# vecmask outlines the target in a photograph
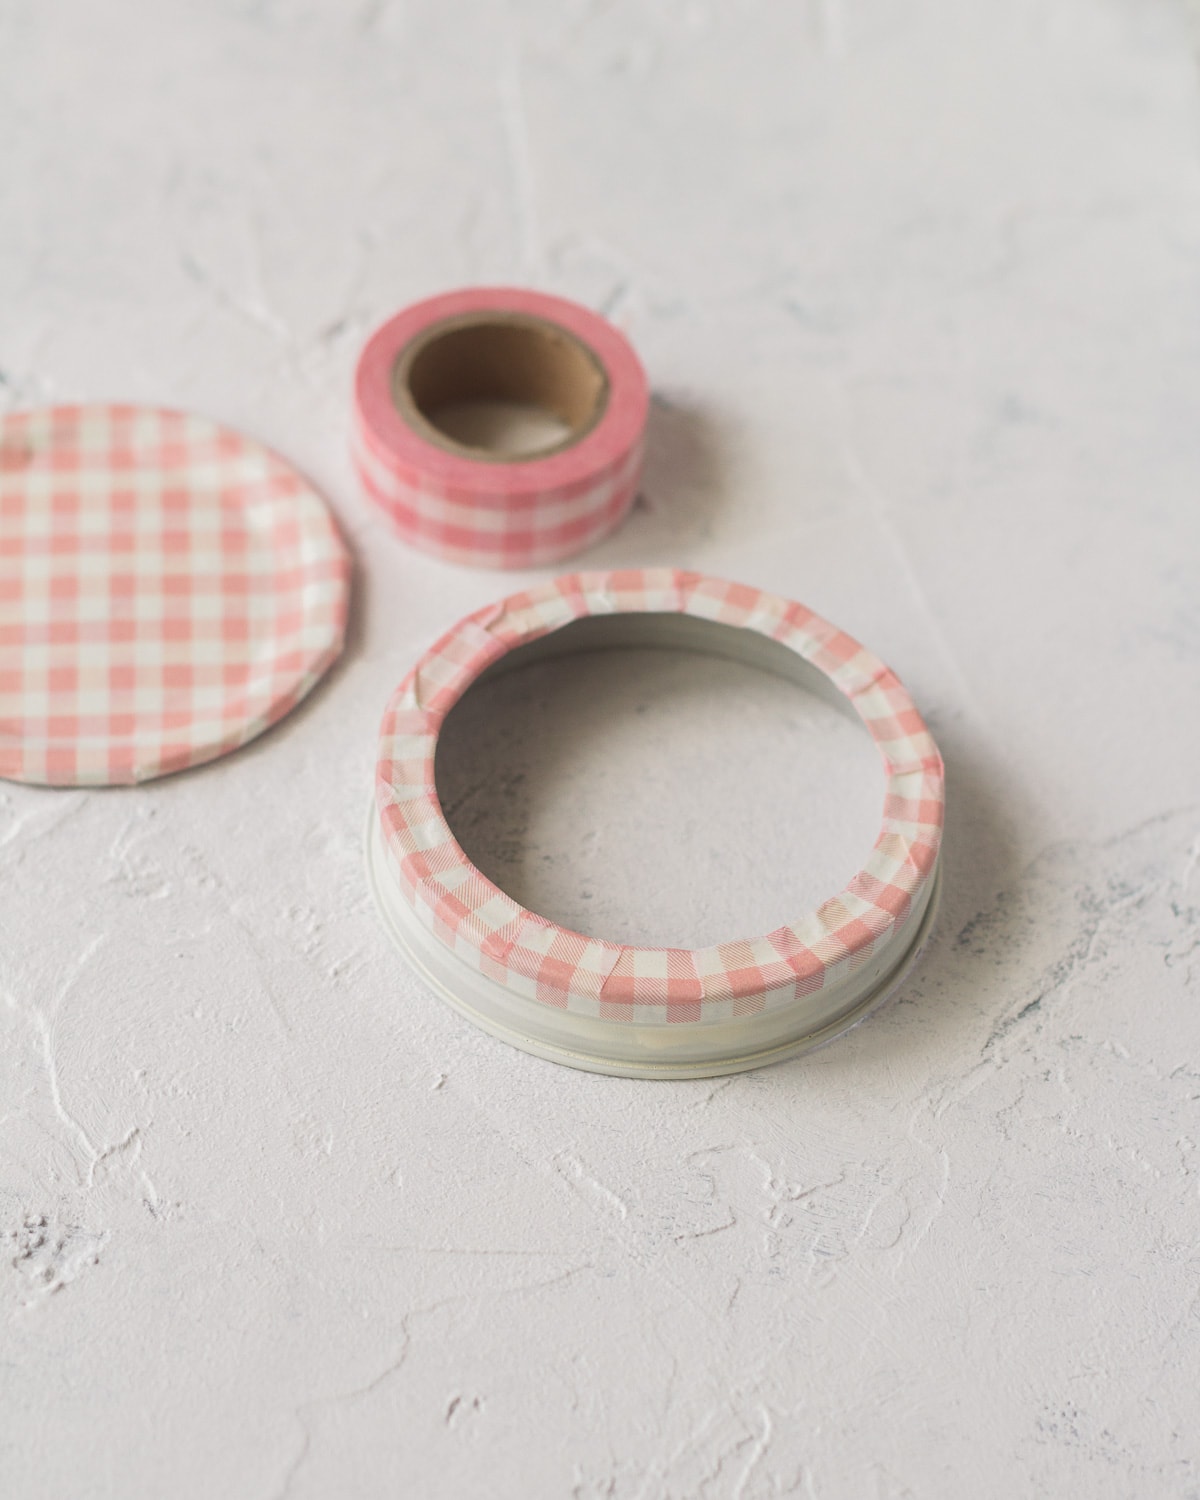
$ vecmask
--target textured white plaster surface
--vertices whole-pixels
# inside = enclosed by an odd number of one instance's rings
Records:
[[[299,713],[243,754],[135,791],[0,790],[0,1494],[7,1500],[258,1500],[458,1496],[857,1500],[1200,1496],[1200,505],[1200,140],[1194,16],[1180,0],[591,0],[0,0],[0,404],[124,397],[196,408],[271,442],[325,489],[358,556],[358,606],[345,664]],[[680,563],[801,596],[886,656],[926,708],[948,758],[952,804],[943,917],[922,968],[892,1007],[818,1056],[726,1082],[656,1085],[571,1074],[478,1035],[410,978],[381,935],[365,893],[359,848],[377,717],[392,684],[436,633],[513,581],[440,566],[403,550],[355,491],[346,456],[348,374],[365,332],[406,299],[480,279],[530,282],[604,308],[640,346],[657,393],[643,506],[590,564]],[[604,858],[583,871],[561,840],[557,888],[603,873],[613,922],[713,921],[774,897],[788,870],[739,857],[725,896],[694,827],[624,891]],[[792,817],[777,736],[763,736],[761,780]],[[660,776],[655,816],[695,811],[695,798]]]

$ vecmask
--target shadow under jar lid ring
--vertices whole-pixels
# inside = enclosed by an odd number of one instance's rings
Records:
[[[844,1031],[883,999],[910,970],[930,929],[936,905],[944,808],[944,770],[940,754],[914,703],[894,673],[856,641],[802,605],[741,585],[682,571],[650,569],[571,575],[516,595],[465,618],[430,649],[395,691],[382,720],[367,852],[370,883],[391,936],[435,990],[484,1028],[527,1051],[587,1070],[633,1076],[694,1078],[744,1070],[813,1047]],[[578,934],[520,906],[472,865],[445,820],[434,779],[439,730],[451,708],[475,682],[541,655],[630,644],[677,646],[733,658],[810,685],[832,685],[854,709],[880,751],[886,773],[882,826],[865,864],[840,892],[773,932],[698,949],[636,948]]]

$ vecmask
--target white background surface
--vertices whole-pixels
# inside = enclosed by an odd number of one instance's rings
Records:
[[[181,405],[230,421],[289,455],[328,493],[358,556],[358,604],[346,664],[285,726],[225,763],[135,791],[0,791],[0,1493],[15,1500],[300,1500],[304,1497],[742,1497],[1183,1497],[1200,1495],[1200,775],[1198,83],[1190,13],[1172,0],[463,1],[403,0],[0,0],[0,402],[123,397]],[[659,1086],[566,1073],[479,1036],[409,979],[365,899],[359,844],[379,711],[413,657],[460,614],[525,581],[445,568],[405,551],[357,494],[346,456],[348,375],[369,327],[414,296],[486,279],[534,283],[606,310],[638,343],[657,391],[643,508],[588,564],[679,563],[802,597],[886,656],[926,709],[949,762],[951,814],[944,915],[923,967],[892,1008],[816,1057],[731,1081]],[[717,898],[669,838],[656,852],[664,924]],[[755,870],[743,851],[730,902],[773,898],[787,866]],[[763,735],[762,786],[787,799],[777,739]]]

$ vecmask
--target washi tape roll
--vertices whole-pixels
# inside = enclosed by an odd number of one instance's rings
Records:
[[[92,785],[138,782],[208,761],[247,742],[283,715],[307,693],[341,651],[347,611],[350,561],[324,502],[300,476],[262,446],[199,417],[123,404],[49,407],[0,417],[0,777],[41,784]]]
[[[649,570],[567,576],[470,615],[435,644],[397,689],[383,717],[368,843],[369,880],[390,935],[432,987],[472,1020],[515,1046],[575,1067],[630,1076],[694,1077],[745,1070],[814,1046],[845,1030],[887,995],[909,971],[931,927],[936,902],[944,804],[944,769],[936,745],[902,683],[874,655],[805,607],[748,587],[684,572]],[[676,646],[745,661],[813,687],[831,683],[856,710],[884,758],[886,789],[881,831],[861,871],[819,908],[768,934],[696,950],[630,947],[580,935],[521,907],[473,866],[446,823],[434,779],[438,737],[447,713],[474,682],[542,656],[635,644]]]
[[[564,299],[517,289],[477,288],[442,295],[413,305],[386,322],[367,342],[357,367],[352,448],[355,465],[367,494],[385,509],[406,541],[447,560],[477,566],[524,569],[558,561],[592,544],[617,526],[636,497],[642,462],[648,395],[645,374],[629,342],[605,319]]]

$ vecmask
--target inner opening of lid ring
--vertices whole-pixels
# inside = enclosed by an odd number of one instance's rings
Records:
[[[507,654],[477,680],[449,714],[439,734],[434,776],[445,819],[471,862],[516,901],[559,925],[610,941],[641,946],[695,948],[771,931],[836,895],[861,867],[879,832],[885,777],[878,750],[852,706],[822,673],[782,644],[755,632],[679,614],[621,614],[584,618]]]
[[[530,315],[495,312],[446,320],[427,330],[402,351],[393,371],[393,396],[401,415],[436,445],[470,457],[512,461],[551,454],[579,441],[598,423],[607,402],[608,380],[602,365],[593,352],[565,328]]]

